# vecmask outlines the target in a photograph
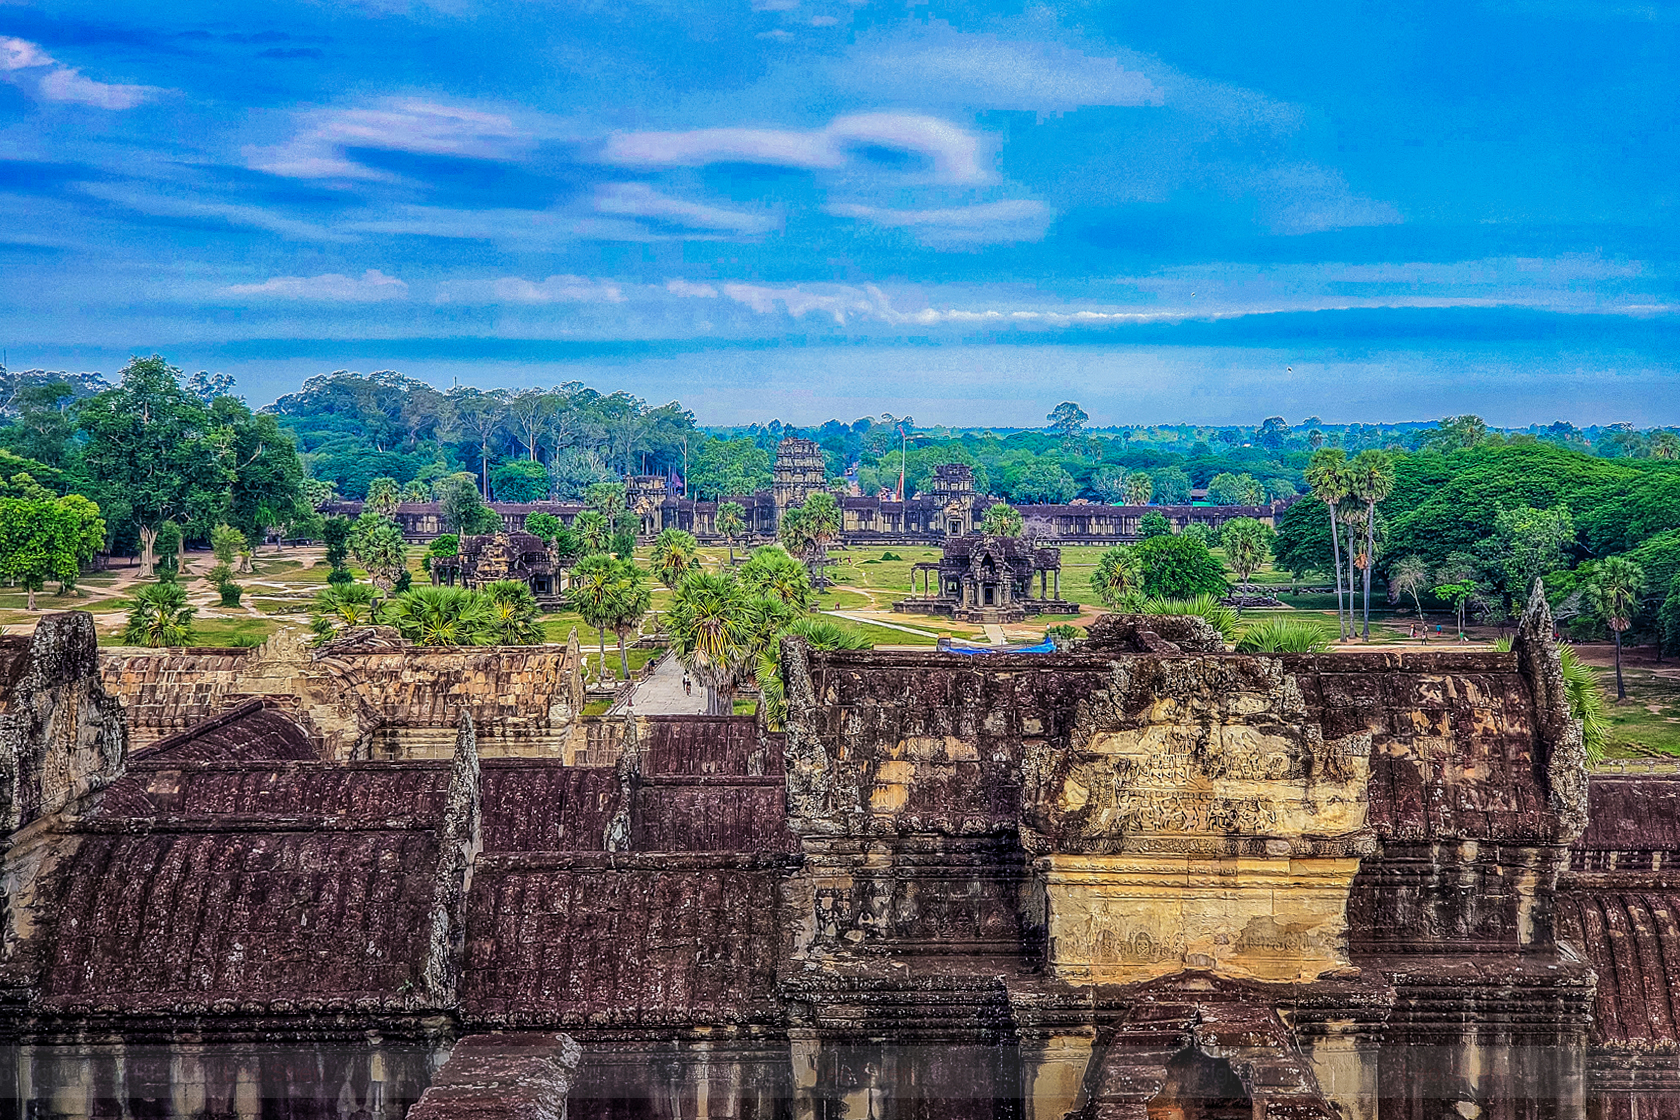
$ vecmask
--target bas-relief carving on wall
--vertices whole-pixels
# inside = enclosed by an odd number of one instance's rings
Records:
[[[1195,967],[1269,980],[1308,979],[1346,964],[1346,898],[1363,849],[1371,743],[1368,733],[1327,742],[1308,716],[1298,686],[1276,660],[1211,658],[1113,661],[1108,688],[1086,699],[1066,747],[1039,740],[1028,746],[1023,764],[1023,844],[1039,858],[1046,885],[1050,965],[1059,976],[1075,982],[1127,982]]]

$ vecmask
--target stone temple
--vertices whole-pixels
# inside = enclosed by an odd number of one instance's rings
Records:
[[[1680,813],[1680,779],[1589,775],[1563,693],[1544,602],[1535,602],[1510,652],[1232,655],[1199,620],[1111,615],[1066,653],[813,652],[791,639],[784,648],[789,717],[778,733],[742,716],[583,720],[567,648],[416,650],[380,634],[264,651],[97,650],[88,615],[47,616],[32,638],[0,637],[0,803],[7,829],[0,971],[0,1107],[21,1117],[546,1117],[779,1120],[830,1118],[1444,1120],[1680,1118]]]

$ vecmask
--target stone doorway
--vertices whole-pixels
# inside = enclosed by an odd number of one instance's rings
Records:
[[[1252,1120],[1255,1113],[1251,1097],[1228,1060],[1210,1057],[1198,1050],[1189,1049],[1180,1053],[1167,1066],[1167,1078],[1160,1091],[1147,1104],[1148,1120]]]

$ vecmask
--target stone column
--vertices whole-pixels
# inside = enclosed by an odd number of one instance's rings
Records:
[[[1095,1028],[1084,1028],[1075,1032],[1022,1039],[1019,1049],[1024,1095],[1024,1120],[1060,1120],[1077,1105],[1092,1052]]]

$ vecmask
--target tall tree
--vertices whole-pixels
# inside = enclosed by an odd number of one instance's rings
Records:
[[[1370,637],[1370,605],[1372,573],[1374,567],[1376,543],[1376,506],[1390,495],[1395,485],[1395,472],[1392,459],[1383,451],[1368,450],[1358,453],[1351,466],[1355,494],[1365,506],[1364,546],[1361,565],[1363,576],[1363,639],[1368,641]]]
[[[372,584],[383,591],[392,588],[406,565],[407,554],[404,540],[400,530],[395,523],[374,513],[364,513],[354,521],[349,540],[349,551],[369,573]]]
[[[987,508],[978,527],[980,533],[986,536],[1009,537],[1020,537],[1024,528],[1024,518],[1018,510],[1005,503],[995,503]]]
[[[608,623],[615,634],[621,661],[622,679],[628,681],[630,677],[626,644],[626,636],[637,628],[651,606],[651,593],[647,581],[647,572],[631,560],[618,559],[618,576],[611,602]]]
[[[1627,699],[1622,670],[1622,634],[1630,628],[1645,581],[1645,573],[1637,563],[1623,556],[1612,556],[1599,563],[1588,584],[1587,597],[1593,609],[1606,623],[1613,633],[1615,642],[1615,661],[1618,701]]]
[[[1239,577],[1242,592],[1245,596],[1249,593],[1251,576],[1263,565],[1270,554],[1271,543],[1275,536],[1274,530],[1254,518],[1235,518],[1225,523],[1220,532],[1220,540],[1227,564]]]
[[[733,543],[745,532],[744,509],[738,502],[725,501],[718,506],[714,519],[714,528],[725,540],[731,568],[734,564]]]
[[[214,422],[207,407],[184,391],[178,381],[181,371],[155,356],[132,359],[121,373],[121,384],[84,401],[75,414],[78,427],[87,437],[82,457],[92,477],[119,495],[141,542],[141,577],[154,573],[156,535],[163,522],[172,517],[204,522],[226,505],[235,472],[228,452],[233,433]]]
[[[751,593],[776,599],[796,611],[804,611],[809,607],[813,592],[808,574],[802,564],[779,545],[766,545],[754,550],[747,562],[739,569],[739,580]]]
[[[1314,452],[1306,472],[1306,480],[1314,497],[1326,505],[1329,517],[1333,559],[1333,570],[1337,601],[1339,633],[1342,639],[1348,638],[1348,626],[1344,615],[1339,523],[1337,513],[1339,505],[1346,500],[1351,489],[1345,452],[1337,448],[1327,448]]]
[[[674,596],[664,621],[680,663],[707,689],[709,713],[726,715],[732,708],[732,699],[738,682],[751,664],[754,633],[750,594],[732,574],[691,573]]]
[[[1151,476],[1140,471],[1132,473],[1126,480],[1126,504],[1136,506],[1147,505],[1153,493],[1154,484]]]
[[[1396,560],[1389,569],[1387,581],[1391,593],[1397,600],[1400,596],[1409,595],[1414,599],[1414,606],[1419,618],[1423,618],[1419,593],[1428,585],[1429,575],[1427,564],[1418,555],[1410,555]]]
[[[26,588],[28,611],[36,610],[36,595],[50,578],[58,581],[65,590],[75,587],[81,567],[104,542],[105,526],[98,506],[77,494],[59,498],[0,498],[0,580]]]
[[[1130,546],[1117,546],[1107,550],[1100,556],[1095,570],[1090,578],[1091,585],[1101,602],[1111,610],[1134,612],[1140,610],[1144,597],[1142,560]]]
[[[666,528],[659,534],[652,549],[651,562],[654,573],[665,586],[673,590],[680,585],[681,581],[698,563],[698,543],[692,534],[676,528]]]
[[[1047,417],[1049,431],[1065,442],[1079,438],[1089,417],[1075,402],[1062,402],[1055,407]]]

